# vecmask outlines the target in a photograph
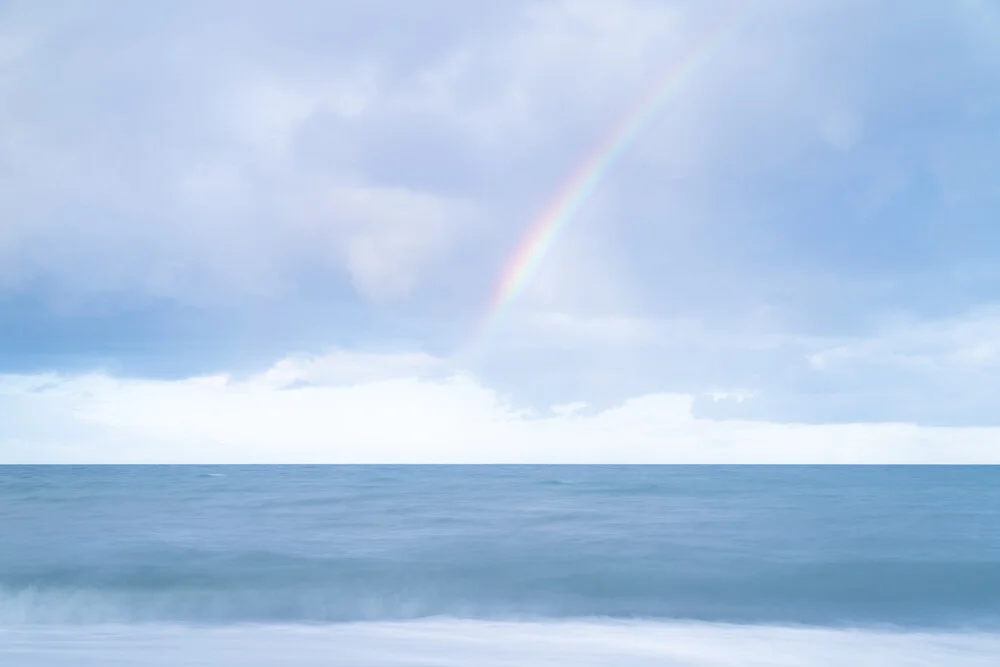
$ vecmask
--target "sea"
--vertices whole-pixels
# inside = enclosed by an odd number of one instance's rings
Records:
[[[4,667],[321,667],[523,667],[548,666],[652,667],[785,667],[1000,666],[1000,467],[886,466],[0,466],[0,664]]]

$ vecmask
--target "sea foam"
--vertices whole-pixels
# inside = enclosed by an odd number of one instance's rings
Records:
[[[0,664],[22,667],[104,667],[141,664],[148,667],[198,665],[256,667],[291,665],[298,667],[473,667],[534,667],[566,665],[577,667],[816,667],[994,667],[1000,655],[1000,636],[981,633],[942,632],[930,633],[662,622],[573,621],[569,622],[503,622],[433,619],[398,623],[356,623],[315,626],[250,625],[217,628],[168,626],[29,626],[0,628]]]

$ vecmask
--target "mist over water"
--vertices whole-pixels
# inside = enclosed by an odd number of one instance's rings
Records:
[[[0,632],[0,663],[21,665],[200,664],[193,656],[217,655],[203,664],[403,665],[590,664],[670,665],[982,664],[1000,654],[993,632],[1000,622],[1000,469],[981,467],[627,467],[501,466],[58,467],[0,467]],[[225,658],[232,642],[255,649]],[[18,661],[5,660],[4,651],[19,651]],[[271,651],[286,657],[266,662]]]

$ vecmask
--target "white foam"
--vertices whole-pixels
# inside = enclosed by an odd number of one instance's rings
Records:
[[[973,632],[903,632],[724,625],[699,623],[571,621],[559,622],[494,622],[439,619],[393,623],[357,623],[322,626],[234,626],[218,628],[137,625],[133,626],[9,626],[0,628],[0,664],[21,667],[175,667],[179,666],[246,667],[539,667],[543,666],[614,667],[981,667],[1000,665],[1000,636]]]

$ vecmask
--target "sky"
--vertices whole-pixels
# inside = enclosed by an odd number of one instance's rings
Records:
[[[127,462],[964,463],[1000,462],[1000,88],[1000,4],[990,0],[517,0],[507,2],[286,0],[211,0],[133,3],[104,0],[0,0],[0,462],[85,463]]]

